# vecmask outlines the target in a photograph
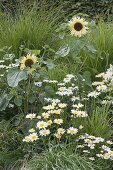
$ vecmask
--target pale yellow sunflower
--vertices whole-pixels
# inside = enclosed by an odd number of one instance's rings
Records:
[[[68,25],[71,32],[71,35],[73,35],[77,37],[81,37],[81,36],[86,34],[88,29],[87,24],[88,26],[88,22],[85,21],[84,18],[77,17],[73,17],[71,21],[69,21]]]
[[[22,57],[22,58],[20,62],[21,63],[20,68],[22,70],[26,68],[27,67],[31,68],[33,64],[34,64],[38,62],[37,58],[34,54],[30,55],[32,54],[29,54],[25,57],[26,56]]]

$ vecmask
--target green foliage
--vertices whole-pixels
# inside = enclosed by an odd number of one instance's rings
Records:
[[[20,116],[19,115],[16,121],[16,117],[9,121],[2,120],[0,123],[0,166],[4,168],[2,169],[11,169],[10,165],[11,165],[15,166],[13,165],[17,162],[16,161],[20,159],[20,160],[23,159],[25,153],[24,153],[22,141],[22,134],[20,133],[19,132],[22,127],[23,121],[23,115]]]
[[[84,157],[78,155],[73,147],[69,145],[70,146],[61,145],[57,145],[59,146],[50,147],[50,149],[49,150],[45,152],[40,155],[37,155],[35,156],[28,162],[27,169],[32,170],[42,170],[40,169],[47,170],[54,170],[52,169],[59,170],[93,170],[104,170],[108,169],[111,170],[110,165],[107,165],[106,162],[102,161],[100,165],[100,162],[93,163],[88,160]]]
[[[64,48],[68,43],[70,50],[67,56],[58,59],[57,63],[58,63],[56,68],[53,70],[48,72],[51,79],[56,79],[61,80],[66,74],[71,73],[78,73],[82,74],[83,72],[88,71],[90,72],[92,80],[94,80],[94,77],[97,73],[105,71],[109,66],[109,65],[113,63],[112,57],[113,55],[112,40],[113,42],[113,28],[111,23],[107,23],[100,21],[98,24],[93,26],[93,22],[92,25],[92,29],[90,28],[88,33],[82,41],[82,39],[78,40],[71,36],[65,37],[63,38],[62,43],[64,44]]]
[[[109,107],[105,106],[101,107],[97,107],[97,106],[93,104],[93,105],[90,106],[89,111],[89,115],[90,115],[87,120],[85,120],[83,124],[84,124],[84,128],[86,132],[87,130],[87,133],[92,134],[96,136],[100,136],[106,139],[106,138],[110,138],[112,134],[113,133],[112,128],[110,124],[111,124],[111,121],[109,115],[110,110]],[[93,107],[94,109],[92,113],[90,113],[92,109],[91,107]],[[96,108],[94,108],[95,106]]]
[[[16,56],[16,59],[19,54],[18,53],[19,47],[22,45],[26,47],[34,50],[35,49],[41,49],[42,47],[43,46],[47,44],[54,48],[59,47],[59,42],[57,38],[52,36],[52,35],[54,32],[61,17],[60,12],[62,11],[61,6],[50,8],[48,10],[48,6],[46,5],[43,6],[43,4],[41,7],[37,5],[37,6],[32,7],[32,9],[28,9],[27,7],[18,6],[19,10],[16,14],[16,16],[14,20],[11,16],[6,16],[5,14],[2,16],[0,16],[0,23],[1,21],[0,30],[0,38],[1,36],[0,43],[0,48],[2,48],[5,46],[12,46],[13,48],[13,52]]]
[[[27,73],[24,71],[19,70],[15,68],[10,70],[9,71],[7,77],[8,85],[12,87],[14,87],[18,86],[18,83],[22,80],[26,80],[27,78]]]

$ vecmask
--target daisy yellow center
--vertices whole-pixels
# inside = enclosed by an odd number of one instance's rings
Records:
[[[43,134],[46,135],[48,133],[45,131],[43,131]]]
[[[83,27],[83,26],[80,22],[76,22],[74,25],[74,29],[77,31],[81,31]]]
[[[44,127],[44,124],[40,124],[40,127]]]
[[[32,67],[30,66],[34,64],[34,63],[32,59],[27,59],[25,62],[25,66],[28,67]]]
[[[72,129],[71,131],[70,129],[70,133],[74,133],[76,131]]]
[[[32,136],[32,139],[36,139],[36,136]]]

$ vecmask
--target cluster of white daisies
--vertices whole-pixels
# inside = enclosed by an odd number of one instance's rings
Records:
[[[95,156],[100,158],[113,160],[113,151],[106,145],[112,145],[113,143],[110,141],[106,141],[102,138],[89,135],[88,134],[80,135],[82,132],[83,127],[80,123],[79,127],[75,127],[73,123],[76,118],[84,118],[88,116],[88,112],[83,109],[85,108],[84,101],[88,100],[91,96],[92,95],[88,95],[88,97],[83,99],[80,95],[75,76],[71,74],[67,74],[63,81],[63,82],[60,83],[55,80],[47,80],[43,82],[50,83],[54,83],[58,86],[58,90],[55,94],[57,98],[46,98],[44,99],[47,104],[48,105],[43,106],[43,110],[41,114],[30,114],[26,115],[27,120],[28,119],[33,119],[37,120],[36,126],[29,129],[29,134],[22,140],[26,142],[31,142],[39,140],[46,137],[53,136],[58,140],[62,140],[63,136],[66,137],[69,135],[70,137],[73,136],[78,143],[77,148],[82,149],[83,153],[88,154],[89,154],[89,159],[91,160],[95,160]],[[97,89],[96,93],[100,93],[107,90],[109,88],[106,84],[110,83],[110,76],[108,81],[107,75],[109,70],[106,71],[108,72],[104,74],[106,81],[104,79],[104,83],[98,83],[94,82],[93,85],[97,85]],[[102,87],[100,86],[106,85],[107,87],[104,91]],[[100,150],[100,153],[96,151],[97,145]],[[96,76],[100,78],[100,75]]]
[[[31,134],[24,138],[24,141],[28,142],[29,141],[37,140],[39,137],[37,136],[43,136],[54,135],[57,139],[61,139],[62,135],[67,133],[68,134],[74,135],[78,133],[78,130],[83,128],[82,124],[81,126],[77,128],[72,126],[72,124],[71,120],[77,118],[84,118],[88,116],[87,112],[85,111],[84,110],[84,104],[80,102],[80,96],[75,96],[78,92],[78,86],[76,86],[76,80],[74,75],[70,74],[67,74],[62,83],[60,83],[54,80],[50,81],[45,80],[42,82],[52,83],[56,83],[58,87],[58,89],[55,95],[56,95],[57,98],[51,99],[53,98],[45,98],[44,100],[46,101],[47,105],[45,106],[43,106],[43,112],[39,115],[34,114],[30,114],[26,115],[26,118],[31,119],[38,119],[35,129],[38,130],[39,134],[39,135],[34,131],[33,132],[35,136],[34,138]],[[67,126],[68,127],[64,127],[65,122],[69,123],[68,120],[68,118],[71,123],[70,122],[70,128],[68,124]],[[54,132],[53,128],[55,125],[56,129]]]
[[[95,90],[89,93],[88,96],[90,98],[96,98],[100,96],[102,94],[106,95],[105,96],[105,97],[103,101],[101,101],[102,104],[106,104],[110,103],[108,104],[113,104],[113,102],[112,97],[108,94],[112,94],[111,93],[113,89],[113,67],[111,64],[109,70],[108,68],[106,72],[101,73],[97,75],[96,76],[97,79],[98,77],[99,81],[96,81],[92,83],[92,84],[95,89]]]
[[[77,148],[81,149],[83,153],[87,153],[85,154],[90,155],[90,153],[92,157],[89,157],[90,159],[95,160],[95,157],[99,157],[100,158],[113,160],[113,152],[110,148],[109,145],[113,145],[113,142],[109,140],[110,141],[105,141],[105,139],[100,137],[96,137],[88,134],[83,134],[85,135],[80,135],[78,139],[76,140],[80,143],[81,143],[83,144],[78,144]]]

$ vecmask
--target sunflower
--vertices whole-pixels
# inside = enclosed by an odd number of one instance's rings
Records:
[[[88,29],[87,24],[88,26],[88,22],[86,22],[83,18],[77,17],[73,17],[71,21],[69,21],[68,25],[70,29],[71,33],[71,35],[73,35],[77,37],[81,37],[81,36],[86,34]]]
[[[27,67],[31,68],[33,64],[35,64],[37,61],[38,63],[37,58],[33,53],[32,55],[28,54],[25,58],[25,56],[21,59],[20,64],[21,62],[20,69],[22,70]]]

